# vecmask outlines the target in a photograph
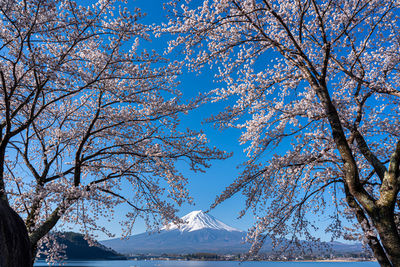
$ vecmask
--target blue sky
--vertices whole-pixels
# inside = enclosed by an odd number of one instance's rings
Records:
[[[218,103],[216,104],[207,104],[194,111],[182,117],[182,126],[195,130],[203,130],[210,141],[210,145],[229,152],[233,152],[233,156],[225,161],[214,161],[211,168],[204,173],[194,173],[184,168],[182,170],[183,174],[189,178],[189,182],[188,187],[190,194],[194,199],[195,205],[183,205],[177,215],[182,216],[194,210],[208,210],[214,199],[219,194],[239,175],[240,170],[236,167],[246,159],[243,150],[246,147],[238,145],[238,139],[240,134],[239,130],[233,129],[229,129],[221,131],[216,129],[211,124],[201,124],[205,119],[223,109],[223,104]],[[255,221],[251,212],[239,220],[237,218],[240,211],[244,206],[244,198],[239,194],[212,209],[210,214],[219,219],[230,226],[244,230],[247,230]],[[179,79],[181,83],[178,88],[183,92],[185,100],[195,96],[200,92],[204,92],[222,85],[213,82],[213,73],[209,70],[204,70],[202,74],[188,73],[184,73]],[[140,21],[143,23],[159,23],[166,20],[165,16],[166,14],[162,7],[162,1],[154,0],[130,0],[128,3],[130,10],[138,7],[148,15]],[[118,223],[118,217],[123,215],[128,211],[128,207],[118,207],[116,215],[116,220],[110,222],[104,221],[100,223],[118,237],[122,234],[121,227]],[[142,43],[145,47],[157,49],[160,54],[166,43],[162,40],[153,40],[151,44]],[[133,234],[143,233],[146,229],[143,222],[138,221],[134,227]],[[324,241],[330,238],[322,233],[317,233]],[[315,218],[321,221],[321,225],[325,225],[327,220],[322,218]],[[99,240],[106,239],[105,235],[99,233]],[[82,3],[92,3],[87,0]]]
[[[202,123],[205,119],[223,109],[221,103],[215,104],[207,104],[191,112],[187,115],[182,116],[181,127],[196,130],[203,130],[206,134],[210,142],[210,146],[217,146],[219,149],[234,153],[232,157],[223,161],[214,161],[211,168],[207,169],[205,173],[194,173],[183,166],[181,170],[184,175],[189,178],[188,188],[191,196],[193,197],[195,205],[186,204],[180,208],[178,215],[182,216],[194,210],[208,210],[213,201],[233,180],[239,173],[237,166],[245,160],[243,151],[244,147],[238,144],[238,140],[240,132],[234,129],[229,129],[222,131],[216,129],[210,124],[206,124]],[[230,199],[213,209],[210,214],[231,226],[243,230],[247,230],[252,224],[254,220],[252,215],[246,215],[243,219],[237,220],[239,212],[244,205],[244,199],[239,195]],[[179,79],[180,83],[179,88],[184,93],[184,99],[189,99],[196,96],[200,92],[204,92],[222,85],[213,82],[213,74],[209,70],[204,70],[201,74],[191,73],[184,73]],[[139,21],[146,24],[159,23],[166,20],[162,2],[157,0],[129,0],[128,5],[129,9],[133,10],[138,7],[148,15]],[[118,222],[119,216],[123,216],[130,208],[121,206],[117,208],[116,219],[110,222],[106,220],[100,222],[105,227],[118,237],[122,234],[121,227]],[[165,38],[159,39],[153,39],[151,43],[142,42],[141,45],[149,49],[154,49],[161,54],[166,44]],[[143,221],[138,221],[134,227],[133,234],[143,233],[146,229]],[[99,240],[108,238],[103,234],[99,233]],[[78,1],[83,4],[89,4],[95,1]]]

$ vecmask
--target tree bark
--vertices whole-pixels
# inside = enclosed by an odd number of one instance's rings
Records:
[[[400,240],[399,235],[396,224],[394,222],[394,216],[390,217],[382,217],[379,222],[375,222],[375,226],[379,234],[380,239],[382,244],[385,249],[388,256],[393,266],[397,266],[396,267],[400,266]]]
[[[370,223],[363,210],[361,207],[350,193],[347,185],[344,185],[345,192],[346,196],[346,200],[350,208],[352,208],[361,227],[365,234],[366,233],[372,230]],[[393,267],[388,257],[379,240],[376,236],[371,235],[367,235],[367,242],[379,264],[383,267]]]
[[[30,243],[27,230],[23,221],[19,216],[9,205],[6,200],[0,198],[0,267],[32,267],[33,265]]]

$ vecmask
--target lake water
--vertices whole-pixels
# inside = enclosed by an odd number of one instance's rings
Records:
[[[82,267],[187,267],[257,267],[328,267],[379,267],[378,262],[242,262],[242,263],[231,261],[159,261],[143,261],[125,260],[123,261],[69,261],[64,263],[64,265],[53,265],[51,266]],[[45,262],[37,262],[33,267],[41,267],[48,266]]]

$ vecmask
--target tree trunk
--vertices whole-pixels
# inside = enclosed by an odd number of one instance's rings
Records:
[[[398,231],[394,221],[386,218],[384,218],[380,221],[375,223],[376,228],[379,234],[380,239],[383,246],[393,266],[400,267],[400,240]]]
[[[38,250],[38,246],[37,242],[36,244],[32,244],[30,241],[30,245],[31,255],[33,255],[33,257],[31,259],[32,267],[33,265],[34,264],[36,259],[35,255],[37,254]]]
[[[368,233],[372,228],[369,221],[360,205],[357,202],[354,197],[350,194],[348,186],[345,183],[344,186],[346,196],[346,200],[350,208],[355,212],[356,218],[365,234],[367,238],[367,242],[379,264],[383,267],[393,267],[386,253],[379,240],[377,236],[369,235]]]
[[[0,198],[0,267],[32,267],[33,265],[30,243],[27,230],[23,221],[19,216],[8,204],[6,200]]]

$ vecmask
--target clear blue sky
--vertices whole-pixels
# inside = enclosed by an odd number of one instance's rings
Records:
[[[222,131],[215,129],[211,124],[202,124],[202,122],[211,115],[221,111],[223,107],[221,104],[208,104],[183,116],[181,126],[195,130],[203,130],[206,134],[210,142],[210,146],[217,146],[219,149],[234,153],[232,157],[224,161],[214,161],[211,168],[207,169],[206,173],[195,173],[185,168],[181,169],[182,173],[189,178],[188,188],[191,196],[193,197],[195,205],[186,204],[180,208],[178,215],[182,216],[194,210],[208,210],[213,201],[233,180],[239,173],[237,167],[245,158],[243,151],[244,146],[239,146],[237,139],[241,133],[237,130],[231,129]],[[237,219],[239,212],[244,205],[244,199],[239,195],[218,206],[210,212],[211,215],[231,226],[243,230],[247,230],[252,224],[254,220],[252,215],[248,215],[238,221]],[[180,83],[179,88],[183,93],[185,99],[189,99],[198,95],[199,92],[205,92],[216,87],[221,85],[213,82],[213,74],[209,71],[205,70],[202,74],[186,73],[179,77]],[[146,24],[160,23],[166,21],[166,13],[163,9],[163,1],[155,0],[128,0],[128,6],[131,11],[138,7],[148,15],[140,20],[140,22]],[[101,225],[106,226],[109,231],[119,237],[122,232],[118,221],[130,208],[121,206],[117,208],[115,220],[109,222],[106,220],[101,220]],[[141,45],[148,49],[155,49],[158,53],[162,53],[166,45],[165,38],[158,39],[152,38],[152,43],[141,42]],[[143,233],[146,229],[143,221],[138,221],[134,227],[133,234]],[[83,5],[95,3],[91,0],[78,0],[79,3]],[[108,238],[103,234],[98,233],[100,240]]]
[[[239,131],[232,129],[221,131],[214,129],[212,125],[201,123],[205,119],[223,109],[223,104],[209,104],[190,113],[182,118],[182,126],[197,130],[203,129],[210,141],[210,145],[214,145],[223,150],[234,153],[232,157],[224,161],[217,161],[213,162],[212,167],[204,173],[195,173],[182,169],[185,176],[189,178],[189,183],[188,187],[190,194],[194,199],[195,205],[184,205],[178,213],[180,217],[194,210],[208,210],[214,199],[219,194],[238,176],[239,171],[236,167],[246,159],[243,150],[245,147],[238,144]],[[221,204],[211,211],[210,214],[227,224],[233,227],[245,230],[252,226],[254,219],[251,213],[239,220],[237,219],[239,211],[244,207],[244,200],[241,195],[237,195]],[[179,89],[183,92],[186,99],[196,96],[199,92],[203,92],[221,86],[213,82],[213,75],[211,71],[205,70],[202,74],[186,73],[179,78],[181,82]],[[166,20],[165,16],[166,14],[162,7],[163,1],[155,0],[129,0],[128,5],[131,10],[138,7],[148,15],[140,22],[149,24],[154,23],[159,23]],[[122,216],[127,211],[128,207],[118,209],[115,220],[111,222],[101,221],[102,225],[107,227],[110,231],[118,237],[121,235],[121,227],[118,223],[118,216]],[[151,44],[141,43],[146,46],[157,49],[159,53],[162,53],[164,40],[154,40]],[[146,230],[143,222],[138,221],[133,231],[133,234],[143,233]],[[104,234],[99,234],[99,240],[107,238]],[[89,0],[82,0],[81,3],[93,3]],[[326,223],[326,220],[320,218],[322,226]],[[321,237],[326,240],[328,237],[322,234]]]

